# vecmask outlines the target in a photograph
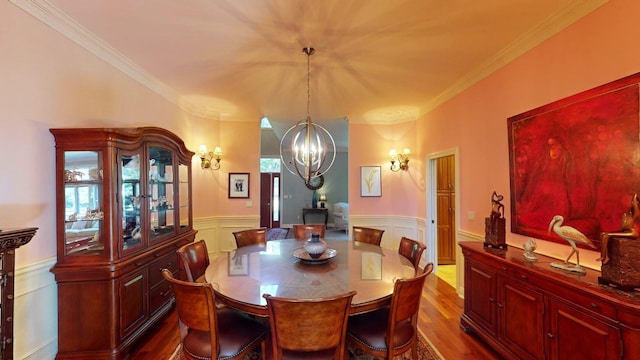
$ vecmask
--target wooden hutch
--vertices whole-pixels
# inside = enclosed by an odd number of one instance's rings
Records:
[[[466,330],[474,332],[507,359],[607,359],[640,359],[640,293],[623,291],[597,283],[600,272],[586,268],[586,274],[571,273],[550,267],[550,263],[563,261],[536,254],[539,260],[531,261],[524,258],[523,250],[510,246],[505,250],[484,249],[482,242],[460,242],[465,261],[464,272],[464,312],[461,319],[461,326]]]
[[[127,357],[131,345],[170,310],[174,302],[170,286],[161,276],[161,269],[166,268],[181,276],[176,250],[182,245],[193,241],[196,233],[192,227],[191,184],[191,163],[194,153],[188,150],[181,139],[169,131],[153,127],[135,128],[106,128],[50,129],[56,141],[56,179],[57,263],[51,270],[58,284],[58,359],[123,359]]]

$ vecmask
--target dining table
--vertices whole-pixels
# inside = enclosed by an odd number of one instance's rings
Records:
[[[239,248],[212,258],[205,274],[205,280],[212,285],[218,302],[252,315],[264,317],[268,316],[264,294],[281,297],[300,299],[319,299],[356,291],[352,301],[350,313],[356,314],[375,310],[390,304],[396,279],[414,277],[415,270],[411,262],[395,250],[388,249],[375,245],[350,240],[325,238],[327,250],[319,258],[311,258],[304,248],[305,240],[287,239],[266,241],[266,245],[252,245]]]

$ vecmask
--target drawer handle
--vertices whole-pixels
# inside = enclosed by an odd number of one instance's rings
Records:
[[[495,302],[495,299],[492,297],[490,297],[489,300],[491,302]]]
[[[137,266],[141,266],[143,263],[139,261],[134,264]]]
[[[503,304],[498,303],[497,307],[498,305],[498,308],[503,308]]]
[[[166,297],[169,293],[170,295],[170,291],[165,291],[167,292],[161,292],[158,294],[162,297]]]
[[[502,269],[503,271],[507,271],[508,270],[507,267],[503,267]]]
[[[596,303],[592,303],[589,305],[593,308],[598,308],[598,305]]]
[[[172,263],[167,263],[166,268],[169,269],[167,268],[172,268],[173,264],[172,266]],[[161,269],[163,268],[159,269],[161,271],[164,269]]]
[[[554,337],[554,335],[550,333],[547,334],[548,338],[553,339]]]
[[[155,256],[153,257],[157,257],[156,258],[161,256],[161,255],[157,253],[153,255]]]
[[[527,276],[525,275],[521,275],[521,279],[526,280],[527,280]]]

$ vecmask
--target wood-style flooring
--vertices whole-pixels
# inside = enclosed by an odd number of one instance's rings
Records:
[[[459,326],[459,319],[463,311],[464,301],[456,295],[455,289],[437,276],[431,275],[427,277],[422,299],[418,325],[420,329],[446,360],[470,359],[479,360],[500,359],[500,357],[474,335],[465,333]],[[154,360],[169,359],[179,342],[178,325],[177,315],[174,309],[167,317],[151,330],[149,334],[139,342],[132,351],[130,360]]]

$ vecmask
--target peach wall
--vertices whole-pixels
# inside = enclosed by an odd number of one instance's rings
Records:
[[[176,106],[40,22],[7,1],[0,3],[0,106],[0,167],[3,171],[0,181],[0,228],[39,227],[38,232],[31,242],[16,252],[17,267],[55,256],[55,196],[54,167],[55,163],[54,140],[48,130],[53,127],[114,127],[157,126],[166,128],[183,137],[189,148],[196,149],[200,139],[190,140],[193,130],[201,126],[203,120],[187,116]]]
[[[412,150],[416,149],[416,125],[413,121],[399,124],[387,125],[349,124],[349,171],[350,175],[349,190],[350,215],[389,215],[414,217],[419,210],[416,190],[424,187],[424,166],[419,153],[410,155],[409,170],[405,171],[391,172],[390,167],[389,150],[393,148],[400,152],[405,146]],[[382,174],[382,197],[360,197],[360,166],[377,166],[381,166]]]
[[[510,218],[509,168],[507,130],[507,118],[545,104],[640,71],[640,48],[634,45],[640,37],[640,3],[632,0],[613,0],[608,3],[446,103],[422,118],[418,125],[419,140],[426,153],[459,146],[460,178],[460,218],[459,229],[484,236],[483,217],[489,214],[489,200],[493,190],[505,195],[506,217]],[[564,260],[571,250],[566,246],[538,240],[538,251]],[[594,260],[599,256],[595,252],[582,250],[581,263],[599,269],[600,264]],[[507,242],[519,247],[527,238],[510,233],[510,226],[507,220]],[[477,215],[474,220],[467,219],[468,211],[474,211]],[[420,206],[419,216],[424,216],[424,206]],[[628,189],[633,192],[639,189]]]

